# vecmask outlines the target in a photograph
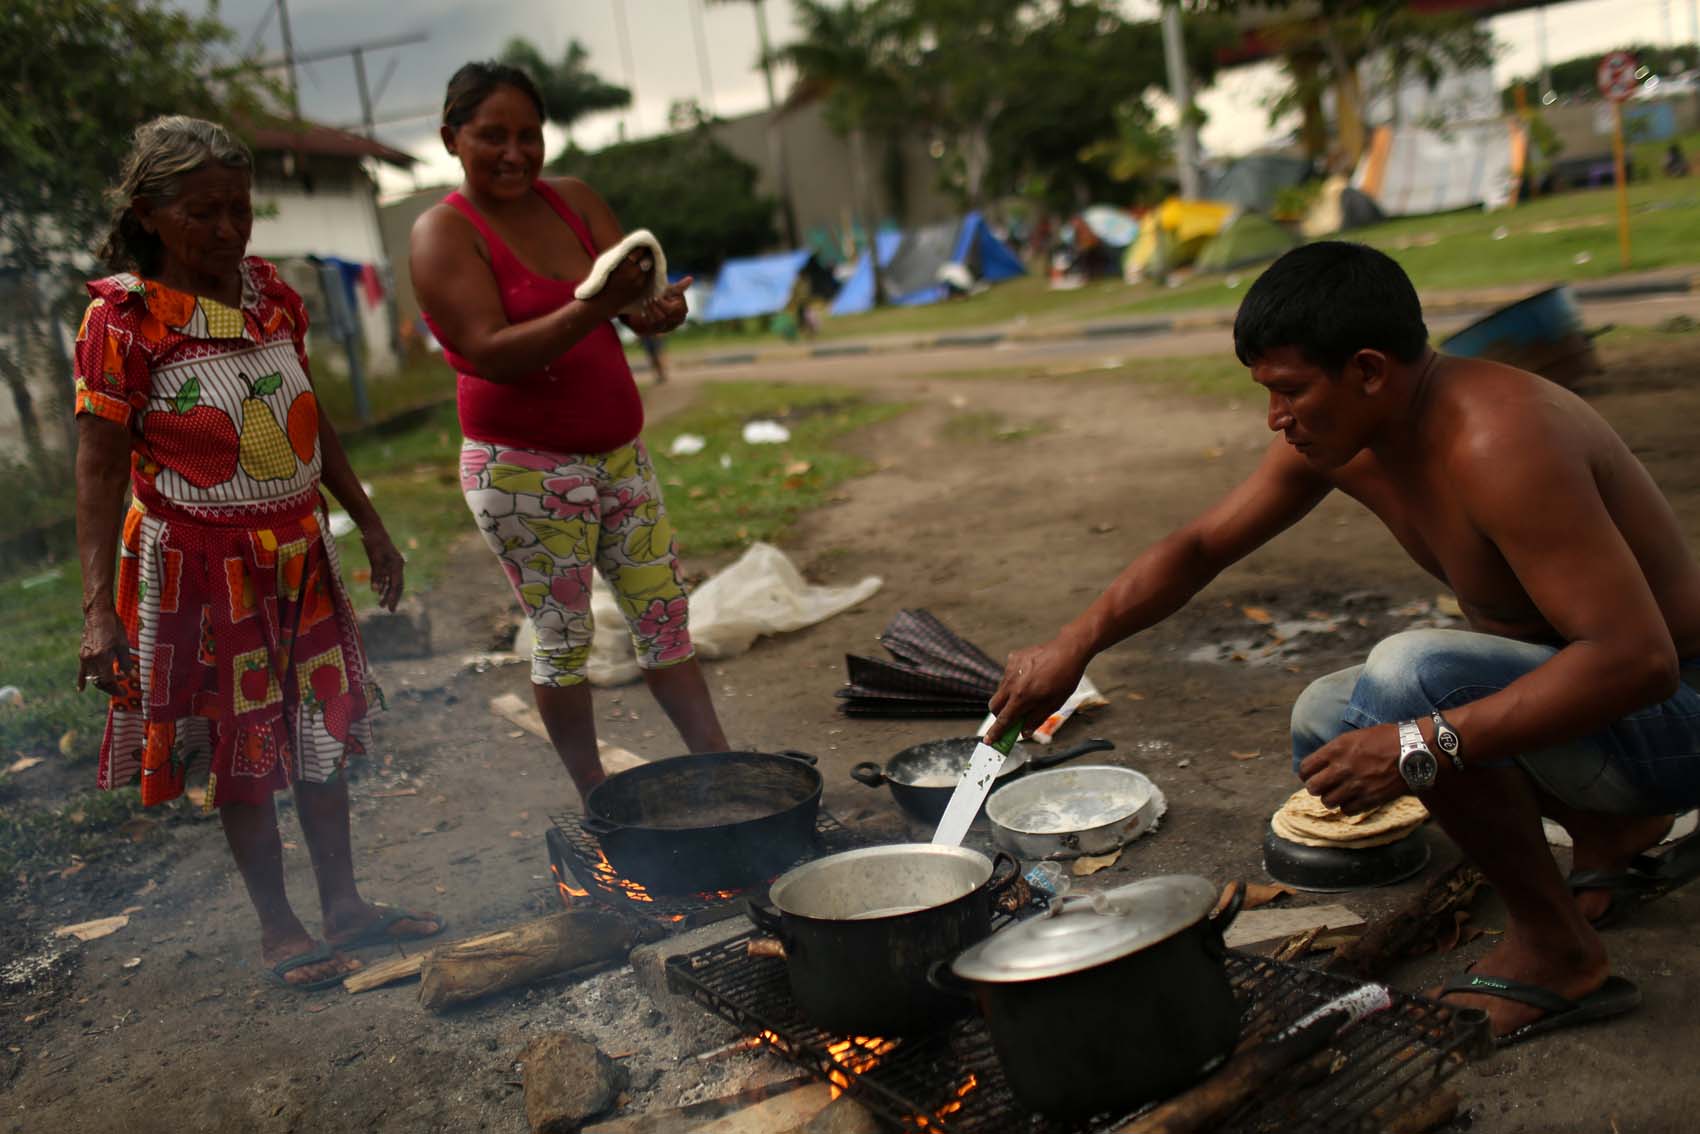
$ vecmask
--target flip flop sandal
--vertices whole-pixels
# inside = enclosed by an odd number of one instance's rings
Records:
[[[1642,905],[1674,890],[1700,876],[1700,831],[1679,840],[1659,854],[1646,853],[1635,857],[1624,871],[1585,870],[1572,873],[1567,880],[1572,893],[1587,890],[1608,890],[1612,900],[1603,914],[1591,921],[1595,929],[1603,929],[1619,923]]]
[[[379,916],[351,937],[330,942],[336,949],[351,950],[427,939],[441,934],[447,926],[446,918],[431,917],[403,909],[374,903],[372,907],[379,912]],[[436,922],[437,928],[429,933],[391,934],[390,929],[398,923],[408,921]]]
[[[1624,978],[1611,976],[1595,991],[1573,1000],[1543,987],[1509,979],[1465,972],[1449,979],[1442,989],[1441,996],[1460,993],[1492,996],[1539,1008],[1546,1014],[1534,1021],[1495,1039],[1495,1046],[1502,1048],[1563,1028],[1609,1019],[1630,1012],[1642,1003],[1639,987]]]
[[[339,985],[351,973],[343,972],[311,981],[293,982],[286,980],[286,974],[298,968],[336,960],[338,950],[328,944],[320,943],[307,952],[284,959],[262,973],[263,978],[274,986],[295,992],[311,992]]]

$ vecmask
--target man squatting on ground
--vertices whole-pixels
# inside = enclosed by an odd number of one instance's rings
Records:
[[[1643,898],[1700,873],[1700,839],[1651,857],[1675,813],[1700,803],[1700,574],[1669,504],[1622,440],[1583,399],[1537,376],[1502,364],[1435,353],[1412,284],[1393,259],[1362,245],[1325,241],[1287,252],[1249,290],[1234,322],[1235,352],[1268,395],[1268,426],[1276,435],[1255,471],[1216,504],[1136,558],[1096,601],[1047,643],[1013,652],[993,703],[995,736],[1013,721],[1040,722],[1072,692],[1092,656],[1173,614],[1220,572],[1301,519],[1332,491],[1345,492],[1375,513],[1414,561],[1454,590],[1470,630],[1408,630],[1377,644],[1363,664],[1313,681],[1292,712],[1294,767],[1312,795],[1354,814],[1413,791],[1502,896],[1510,919],[1504,939],[1473,968],[1445,985],[1447,1001],[1487,1009],[1501,1042],[1633,1009],[1640,992],[1610,970],[1598,927]],[[1572,833],[1575,873],[1563,878],[1542,834],[1543,814]]]

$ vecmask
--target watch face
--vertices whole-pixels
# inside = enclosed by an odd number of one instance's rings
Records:
[[[1438,764],[1436,757],[1425,749],[1417,749],[1404,753],[1399,762],[1399,769],[1408,786],[1415,790],[1425,790],[1433,784],[1437,776]]]

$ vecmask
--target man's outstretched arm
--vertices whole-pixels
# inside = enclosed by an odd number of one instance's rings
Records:
[[[990,734],[999,735],[1014,721],[1035,726],[1061,705],[1075,689],[1088,662],[1100,652],[1157,623],[1182,607],[1220,572],[1296,522],[1317,505],[1331,488],[1326,478],[1314,470],[1281,439],[1274,440],[1256,470],[1208,510],[1140,554],[1091,605],[1047,643],[1018,650],[1008,657],[1002,682],[989,705],[998,718]]]

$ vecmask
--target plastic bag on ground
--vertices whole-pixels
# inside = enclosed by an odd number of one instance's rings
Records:
[[[747,651],[758,637],[797,630],[818,623],[860,604],[879,590],[883,580],[873,575],[847,586],[816,586],[808,583],[783,551],[758,541],[737,560],[701,585],[690,596],[690,631],[699,659],[729,658]],[[591,596],[595,631],[587,671],[590,684],[606,687],[629,683],[641,677],[625,620],[604,580],[596,573]],[[529,658],[535,641],[528,621],[516,637],[515,652]]]

